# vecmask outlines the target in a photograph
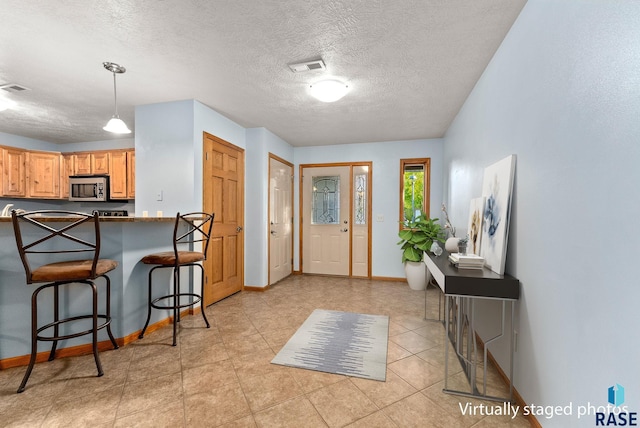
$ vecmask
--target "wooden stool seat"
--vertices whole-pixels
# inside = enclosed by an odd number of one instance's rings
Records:
[[[176,263],[176,256],[174,252],[162,252],[148,255],[141,259],[142,263],[155,265],[174,266]],[[186,251],[179,251],[177,256],[178,258],[178,264],[181,265],[189,263],[193,263],[205,260],[204,254],[200,252]]]
[[[33,283],[78,280],[88,279],[92,277],[93,260],[79,260],[77,261],[71,261],[52,263],[41,266],[33,270],[31,277]],[[95,272],[97,276],[103,275],[117,267],[117,261],[106,259],[100,259],[96,265]]]

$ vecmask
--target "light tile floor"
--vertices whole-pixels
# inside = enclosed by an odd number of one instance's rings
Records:
[[[315,276],[291,276],[264,292],[242,292],[206,308],[212,328],[206,330],[201,315],[184,317],[180,325],[179,346],[171,347],[171,326],[150,333],[143,339],[116,350],[101,352],[105,376],[95,378],[95,364],[91,355],[61,359],[37,364],[24,393],[15,393],[26,368],[0,370],[0,427],[27,427],[336,427],[462,427],[531,426],[524,417],[461,415],[460,404],[494,406],[494,402],[482,401],[443,393],[444,367],[444,330],[442,324],[424,320],[424,292],[413,291],[404,283]],[[390,315],[390,325],[386,382],[382,382],[274,365],[269,362],[315,308]],[[457,360],[450,358],[450,387],[463,389],[467,384]],[[487,377],[490,392],[503,395],[508,391],[493,369]],[[437,317],[438,290],[428,289],[429,315]]]

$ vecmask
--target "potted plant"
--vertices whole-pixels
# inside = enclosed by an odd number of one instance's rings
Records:
[[[397,244],[401,245],[402,253],[402,261],[405,266],[405,271],[410,288],[417,290],[422,290],[426,287],[425,276],[425,267],[423,263],[422,264],[424,252],[430,249],[434,241],[444,242],[444,234],[441,226],[438,222],[437,218],[428,219],[421,215],[416,218],[405,223],[406,228],[400,231],[398,235],[401,239]]]
[[[458,242],[458,253],[461,255],[466,255],[468,242],[469,240],[469,235],[467,234],[465,238],[460,238]]]

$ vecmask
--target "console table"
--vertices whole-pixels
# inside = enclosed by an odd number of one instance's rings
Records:
[[[513,365],[515,347],[513,325],[515,302],[519,299],[520,291],[519,280],[509,275],[499,275],[487,268],[479,269],[459,269],[448,261],[449,252],[444,251],[439,257],[429,252],[424,252],[424,262],[429,273],[438,285],[445,297],[445,339],[450,340],[470,384],[470,392],[448,389],[448,362],[449,346],[445,346],[445,383],[443,391],[447,393],[498,401],[513,400]],[[501,301],[501,329],[500,333],[484,342],[483,377],[482,392],[478,389],[476,381],[477,343],[475,335],[474,307],[476,299],[496,299]],[[510,386],[508,398],[491,396],[486,394],[487,352],[489,344],[507,336],[509,340],[510,358],[509,382]],[[510,303],[511,323],[508,334],[505,329],[506,306]],[[425,319],[426,317],[426,289],[425,291]],[[466,341],[464,336],[465,325],[467,329]]]

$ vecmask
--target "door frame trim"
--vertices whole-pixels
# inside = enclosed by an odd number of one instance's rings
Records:
[[[299,221],[298,227],[299,237],[298,247],[299,261],[299,272],[304,274],[303,263],[303,244],[304,240],[303,227],[303,214],[304,210],[303,203],[303,177],[305,168],[334,167],[349,167],[349,172],[350,218],[353,222],[354,214],[354,194],[353,171],[354,167],[363,166],[368,166],[367,207],[367,241],[368,246],[367,251],[367,278],[371,279],[372,265],[371,267],[372,253],[372,193],[373,161],[359,161],[357,162],[344,162],[303,164],[299,164],[299,181],[298,185],[299,195],[299,211],[298,215]],[[349,223],[349,272],[348,276],[352,277],[352,269],[353,257],[352,253],[353,241],[353,227]]]
[[[267,183],[269,183],[268,188],[267,225],[267,246],[268,250],[267,265],[267,286],[271,286],[270,266],[271,268],[271,240],[270,227],[271,199],[271,188],[270,184],[271,172],[271,159],[275,160],[288,166],[291,168],[291,190],[290,199],[291,197],[290,205],[293,211],[294,203],[294,193],[293,189],[294,179],[294,165],[282,158],[270,152],[268,154],[268,170]],[[291,245],[291,270],[290,274],[293,273],[293,251],[294,247],[293,238],[293,216],[291,219],[292,234]]]

